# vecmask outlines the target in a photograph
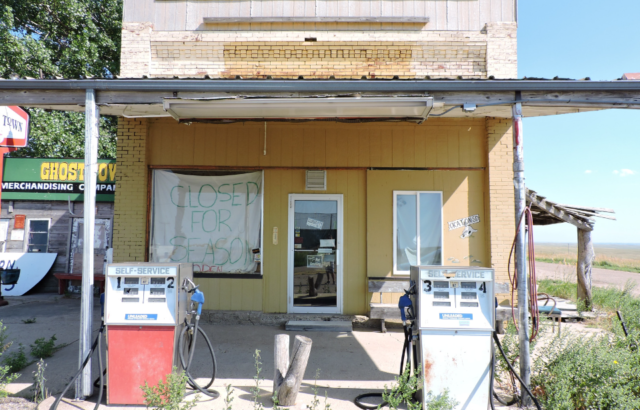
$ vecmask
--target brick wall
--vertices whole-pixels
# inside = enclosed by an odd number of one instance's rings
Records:
[[[114,262],[145,261],[145,252],[147,217],[146,213],[147,205],[147,188],[148,174],[146,162],[146,147],[148,128],[147,119],[139,119],[119,118],[117,136],[118,140],[117,155],[116,194],[115,202],[113,240],[114,254]]]
[[[152,31],[150,23],[125,23],[123,27],[122,58],[121,76],[126,77],[171,77],[175,76],[192,77],[233,78],[238,75],[247,78],[297,78],[301,76],[308,78],[360,78],[364,75],[368,78],[459,78],[480,79],[492,76],[496,78],[515,78],[517,74],[516,41],[516,25],[508,23],[490,24],[482,31],[266,31]]]
[[[517,78],[517,23],[488,23],[485,29],[487,36],[487,64],[486,66],[487,76],[492,76],[497,79],[513,79]]]
[[[490,256],[491,264],[495,270],[497,282],[508,282],[507,264],[510,250],[515,233],[514,189],[513,184],[513,156],[512,123],[511,119],[487,118],[485,123],[487,136],[487,186],[488,198],[486,198],[486,207],[489,221],[488,226],[488,232],[490,247]],[[502,294],[502,299],[508,297]]]

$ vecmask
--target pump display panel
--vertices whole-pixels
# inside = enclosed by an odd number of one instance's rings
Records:
[[[494,279],[493,270],[484,268],[440,267],[419,267],[413,266],[411,270],[411,278],[416,285],[416,293],[414,297],[414,305],[419,309],[418,324],[420,329],[479,330],[487,330],[492,331],[494,327]]]
[[[178,295],[178,267],[174,265],[151,264],[122,266],[111,264],[107,270],[107,284],[105,316],[105,324],[110,325],[175,325],[178,319],[177,315]]]

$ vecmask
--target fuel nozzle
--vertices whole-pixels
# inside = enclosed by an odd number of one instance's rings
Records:
[[[400,297],[398,305],[401,314],[401,318],[403,322],[403,325],[406,325],[407,317],[407,313],[410,321],[414,319],[413,309],[413,305],[411,300],[410,295],[414,294],[415,285],[414,281],[410,281],[410,289],[406,290],[404,295]]]

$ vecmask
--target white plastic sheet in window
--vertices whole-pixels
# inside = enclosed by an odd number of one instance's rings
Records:
[[[262,195],[262,172],[247,173],[235,175],[213,176],[185,175],[163,170],[155,170],[153,176],[152,220],[150,240],[150,262],[193,262],[194,272],[217,273],[254,273],[256,269],[252,250],[260,246],[260,234]]]

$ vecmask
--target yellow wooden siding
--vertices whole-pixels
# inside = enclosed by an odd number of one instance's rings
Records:
[[[484,153],[485,125],[483,119],[432,119],[421,125],[398,123],[352,124],[326,122],[290,123],[267,123],[267,154],[263,156],[265,123],[252,122],[223,125],[201,124],[184,125],[168,119],[150,120],[147,163],[152,166],[178,167],[183,166],[265,167],[264,279],[260,280],[222,279],[198,279],[207,295],[207,309],[224,310],[262,310],[266,312],[287,312],[287,252],[288,194],[293,193],[338,193],[344,195],[344,277],[343,310],[345,314],[362,314],[368,310],[367,283],[367,268],[370,276],[386,276],[392,264],[379,259],[381,254],[392,254],[391,229],[376,230],[371,224],[392,225],[392,198],[378,198],[367,194],[368,190],[380,191],[379,183],[389,192],[402,189],[426,190],[426,182],[413,180],[414,171],[364,171],[371,167],[420,168],[484,167],[487,159]],[[456,209],[476,202],[466,199],[466,186],[472,185],[480,191],[482,201],[483,171],[429,171],[431,190],[446,190],[445,201],[453,195],[459,202]],[[304,191],[304,167],[328,168],[327,191]],[[391,176],[372,182],[366,177],[373,172]],[[272,235],[274,226],[279,228],[279,244],[273,246]],[[367,221],[368,208],[375,214]],[[296,168],[300,169],[269,169],[269,167]],[[356,169],[334,169],[330,168],[360,168]]]
[[[237,310],[262,311],[262,279],[223,279],[197,278],[193,280],[200,286],[200,290],[205,294],[205,302],[204,309],[209,310]]]
[[[184,125],[168,119],[151,120],[150,130],[149,165],[295,167],[392,167],[396,168],[471,167],[484,167],[486,162],[484,152],[485,124],[483,119],[430,119],[422,125],[403,123],[380,123],[356,124],[325,122],[291,123],[267,123],[267,155],[263,155],[265,126],[261,121],[223,125],[200,124]]]
[[[287,312],[287,267],[289,194],[294,193],[321,194],[343,194],[343,238],[344,254],[343,277],[343,314],[364,314],[368,308],[365,302],[366,292],[366,247],[365,240],[366,217],[365,170],[328,170],[327,175],[327,191],[305,191],[305,171],[297,169],[289,170],[265,170],[265,191],[264,205],[265,225],[264,264],[264,291],[263,296],[265,312]],[[278,245],[273,244],[273,227],[278,227]]]
[[[484,171],[405,171],[401,170],[383,171],[367,171],[367,255],[368,277],[392,276],[393,268],[393,191],[441,191],[443,195],[443,261],[445,265],[456,266],[490,266],[486,246],[484,202]],[[478,214],[480,218],[480,223],[472,226],[478,231],[468,238],[460,239],[463,229],[459,228],[449,231],[447,222]],[[392,303],[396,301],[399,294],[383,294],[383,303]],[[379,302],[379,294],[369,296],[370,301]],[[448,258],[455,258],[459,263],[454,263]],[[471,263],[475,259],[482,263]]]

